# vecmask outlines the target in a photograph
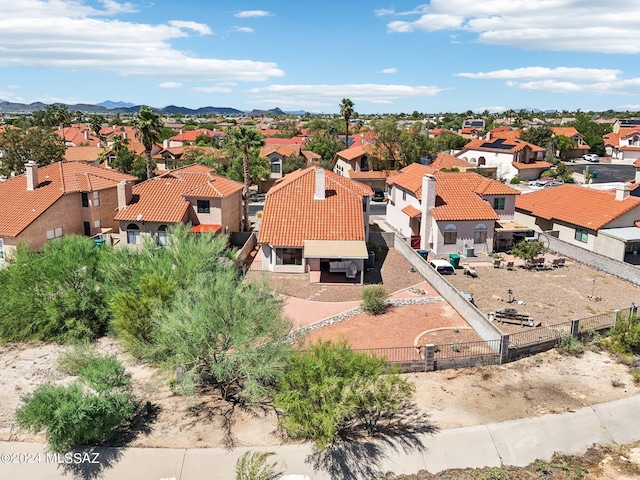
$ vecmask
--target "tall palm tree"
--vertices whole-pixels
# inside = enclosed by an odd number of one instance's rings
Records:
[[[349,146],[349,141],[348,143],[349,135],[349,121],[354,112],[354,104],[351,100],[347,98],[343,98],[340,105],[340,114],[345,121],[345,144],[347,149]]]
[[[232,130],[230,138],[230,144],[235,148],[242,150],[243,160],[243,174],[244,186],[242,194],[243,198],[243,223],[242,228],[245,232],[249,230],[248,198],[250,185],[249,166],[249,150],[260,147],[264,144],[264,140],[261,134],[257,130],[248,128],[241,125],[237,130]]]
[[[136,129],[136,136],[143,145],[145,149],[144,154],[146,158],[146,163],[147,179],[152,178],[154,168],[151,156],[152,149],[155,143],[159,142],[160,130],[163,126],[158,115],[149,106],[143,105],[138,113],[133,120],[133,124]]]

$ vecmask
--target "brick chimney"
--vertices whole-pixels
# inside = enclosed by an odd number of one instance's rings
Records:
[[[27,184],[27,190],[32,191],[39,186],[38,176],[38,167],[35,161],[28,161],[25,165]]]
[[[616,188],[615,197],[617,201],[622,201],[624,200],[630,196],[630,189],[625,185]]]
[[[317,168],[315,171],[315,189],[314,200],[324,200],[325,198],[326,183],[325,180],[325,170],[321,168]]]
[[[117,186],[117,190],[118,210],[125,208],[131,201],[133,195],[132,190],[133,185],[130,181],[122,180]]]
[[[425,174],[422,179],[421,217],[420,230],[420,249],[429,250],[430,246],[433,242],[432,235],[432,230],[433,218],[431,209],[435,207],[436,199],[436,180],[434,176],[430,174]]]

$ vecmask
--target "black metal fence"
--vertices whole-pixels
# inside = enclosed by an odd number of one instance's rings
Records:
[[[466,366],[476,363],[499,363],[501,358],[509,360],[509,355],[503,355],[502,349],[526,349],[539,345],[547,345],[547,348],[552,348],[554,342],[568,335],[581,335],[591,331],[595,332],[612,328],[618,318],[628,318],[631,309],[623,309],[607,313],[560,323],[553,325],[529,329],[525,331],[503,336],[502,340],[462,342],[455,342],[444,344],[437,344],[433,346],[433,360],[438,368],[451,368],[457,366]],[[384,358],[390,364],[414,364],[427,362],[427,354],[425,346],[417,347],[398,347],[367,349],[359,349],[355,350]]]

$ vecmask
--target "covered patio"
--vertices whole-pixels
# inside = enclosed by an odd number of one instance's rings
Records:
[[[499,252],[504,252],[509,250],[514,245],[525,239],[527,236],[533,237],[533,230],[528,226],[512,220],[500,220],[495,223],[494,251]]]
[[[369,255],[365,241],[306,240],[305,239],[303,255],[308,266],[310,283],[355,283],[364,284],[365,260],[369,260]],[[357,280],[359,272],[359,283]]]

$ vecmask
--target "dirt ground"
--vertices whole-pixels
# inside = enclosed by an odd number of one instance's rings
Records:
[[[568,411],[595,404],[640,394],[640,389],[633,382],[626,366],[618,363],[605,353],[586,352],[581,358],[562,356],[554,350],[510,364],[412,374],[407,375],[416,384],[418,405],[429,413],[431,421],[439,427],[445,429]],[[98,344],[99,351],[116,355],[126,364],[128,372],[132,374],[135,395],[142,402],[151,401],[156,418],[127,445],[133,446],[166,447],[205,447],[226,445],[225,431],[222,427],[221,403],[211,394],[186,398],[174,394],[168,387],[168,378],[149,366],[135,361],[112,339],[103,339]],[[55,361],[63,349],[57,345],[0,346],[0,368],[4,374],[0,377],[0,441],[44,441],[44,436],[18,431],[13,414],[20,403],[20,397],[46,382],[66,383],[74,379],[60,372]],[[237,446],[259,446],[280,444],[282,440],[274,434],[276,418],[273,412],[243,412],[238,410],[231,415],[233,440]]]

